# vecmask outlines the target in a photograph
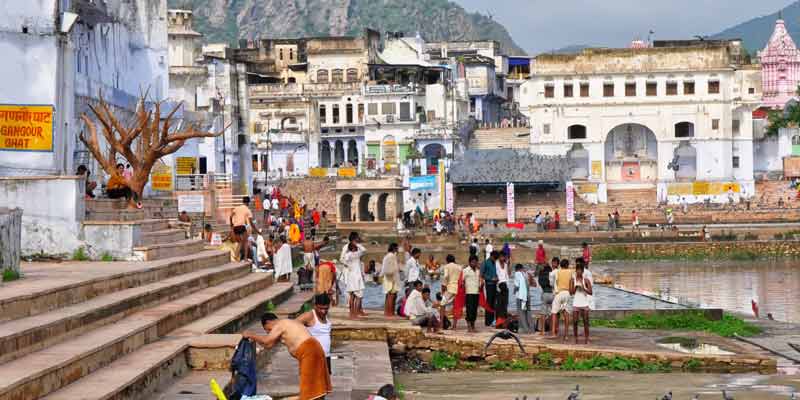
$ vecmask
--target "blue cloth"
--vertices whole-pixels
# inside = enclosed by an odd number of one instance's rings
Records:
[[[257,392],[257,377],[255,344],[248,339],[242,338],[237,346],[231,361],[231,371],[233,375],[232,394],[227,398],[231,400],[239,400],[243,396],[254,396]]]
[[[494,284],[494,279],[497,278],[497,274],[494,261],[490,258],[487,258],[484,262],[481,267],[481,275],[486,282],[490,284]]]

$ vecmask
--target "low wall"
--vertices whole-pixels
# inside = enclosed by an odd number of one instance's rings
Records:
[[[111,256],[115,259],[126,260],[133,258],[133,248],[140,243],[141,230],[140,225],[136,222],[128,222],[116,221],[112,222],[96,221],[83,223],[83,235],[85,240],[87,253],[93,259],[98,259],[106,254]]]
[[[0,204],[6,207],[22,209],[21,252],[23,256],[41,254],[53,256],[67,256],[83,244],[81,238],[81,223],[85,217],[84,192],[84,180],[77,176],[35,176],[33,177],[0,177]]]
[[[0,272],[8,269],[19,272],[21,248],[21,239],[22,209],[11,209],[0,207]],[[0,276],[0,283],[2,278]]]
[[[686,258],[703,257],[735,258],[737,255],[749,253],[762,258],[777,258],[781,257],[792,258],[800,257],[800,241],[787,241],[769,240],[767,241],[722,241],[700,242],[671,242],[616,244],[597,244],[593,246],[595,258],[601,260],[603,253],[607,251],[615,254],[624,253],[629,259],[643,259],[674,258],[679,254]]]

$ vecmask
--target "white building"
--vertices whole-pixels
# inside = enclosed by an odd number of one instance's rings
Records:
[[[21,148],[0,148],[0,175],[27,175],[74,174],[77,164],[87,164],[92,172],[100,171],[76,136],[85,128],[79,118],[82,113],[89,112],[87,104],[95,103],[101,94],[121,118],[132,115],[140,95],[147,91],[152,100],[163,100],[168,94],[167,25],[166,0],[107,1],[74,0],[66,2],[54,0],[31,1],[11,0],[0,11],[0,51],[6,60],[0,67],[0,105],[44,105],[53,107],[51,149],[32,151]]]
[[[572,178],[596,184],[597,198],[604,202],[606,189],[658,188],[659,200],[677,201],[684,196],[689,201],[701,201],[707,198],[723,200],[728,188],[754,194],[752,112],[758,105],[761,90],[753,76],[761,74],[757,68],[749,65],[739,41],[677,41],[655,43],[654,47],[621,49],[588,49],[576,54],[559,55],[553,54],[540,55],[535,59],[532,78],[521,87],[521,107],[531,120],[531,152],[548,155],[567,155],[571,158]],[[692,188],[691,182],[700,182],[697,188]]]

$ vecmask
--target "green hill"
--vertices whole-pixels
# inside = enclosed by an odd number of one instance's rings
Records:
[[[773,31],[775,23],[781,13],[783,18],[787,23],[787,29],[792,37],[796,39],[800,37],[800,1],[789,5],[781,11],[766,16],[758,17],[732,27],[710,37],[716,39],[728,39],[739,38],[743,40],[745,46],[751,54],[756,54],[756,51],[763,50]]]

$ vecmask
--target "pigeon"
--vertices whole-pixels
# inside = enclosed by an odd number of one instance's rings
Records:
[[[695,394],[692,399],[693,400],[699,400],[699,395],[697,394]]]
[[[670,390],[668,393],[661,397],[661,400],[672,400],[672,393]]]
[[[517,343],[519,347],[523,354],[526,354],[524,347],[521,342],[518,336],[512,332],[506,329],[498,332],[493,335],[487,342],[483,351],[484,355],[495,338],[499,338],[505,340],[509,340],[513,338]]]
[[[576,385],[575,390],[568,396],[567,400],[579,400],[580,396],[580,390],[579,385]]]
[[[793,391],[790,397],[790,400],[797,400],[796,393],[794,392]]]
[[[724,400],[733,400],[735,399],[731,396],[729,396],[725,390],[722,390],[722,395]]]

